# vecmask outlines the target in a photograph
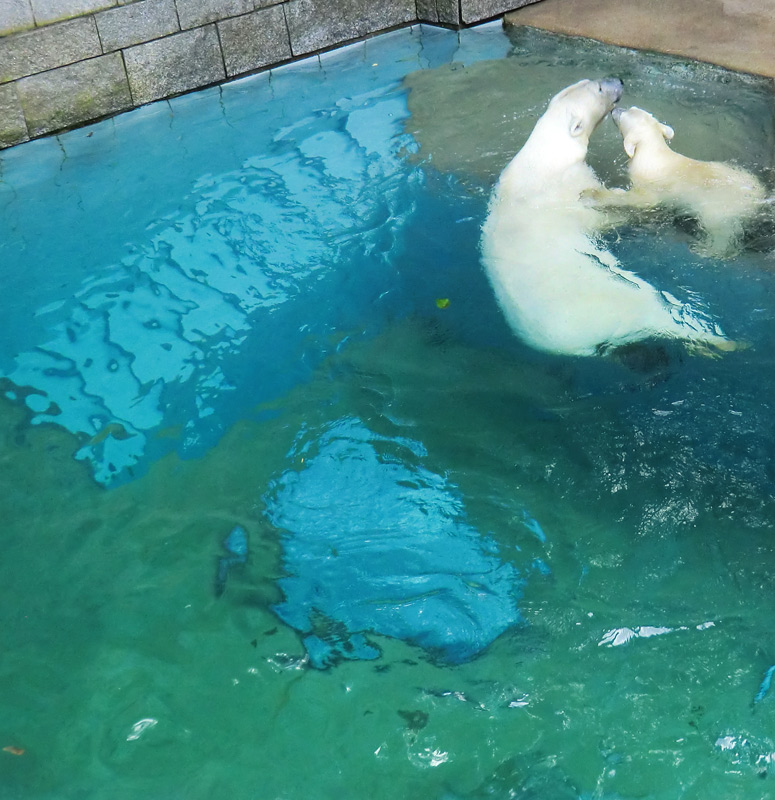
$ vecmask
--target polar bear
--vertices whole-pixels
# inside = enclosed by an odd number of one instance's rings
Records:
[[[503,171],[491,195],[480,244],[483,265],[500,306],[514,332],[533,348],[559,354],[590,356],[600,354],[617,347],[653,337],[676,338],[696,345],[703,350],[736,348],[718,328],[710,325],[688,307],[635,275],[620,268],[615,257],[596,242],[595,235],[607,225],[604,212],[581,200],[581,193],[602,189],[602,184],[585,160],[591,133],[616,104],[622,94],[622,82],[615,77],[602,80],[582,80],[555,95],[524,145]]]
[[[766,196],[765,188],[756,176],[741,168],[724,163],[695,160],[673,151],[668,144],[674,137],[674,130],[643,109],[634,106],[626,110],[616,108],[612,116],[622,136],[624,148],[629,160],[628,170],[630,182],[630,190],[613,189],[589,194],[598,202],[603,202],[609,207],[649,209],[660,207],[696,218],[704,234],[702,250],[710,255],[726,256],[733,253],[742,236],[745,226],[761,208]]]

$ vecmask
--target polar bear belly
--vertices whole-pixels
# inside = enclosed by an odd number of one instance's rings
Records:
[[[514,208],[508,216],[491,213],[483,232],[482,248],[483,262],[500,306],[515,333],[533,347],[550,352],[574,355],[594,355],[602,350],[652,336],[685,336],[662,297],[650,284],[619,268],[617,260],[607,251],[600,249],[580,226],[578,217],[572,213],[559,213],[555,207],[542,213],[534,207],[519,215]]]

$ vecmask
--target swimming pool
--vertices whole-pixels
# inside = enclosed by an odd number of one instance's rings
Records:
[[[416,27],[4,152],[0,157],[0,259],[7,303],[0,347],[4,608],[0,740],[4,797],[295,798],[764,798],[770,790],[774,702],[763,683],[775,659],[771,621],[773,543],[773,258],[765,237],[728,262],[695,254],[690,231],[671,225],[618,229],[607,240],[624,265],[699,310],[751,347],[712,361],[667,344],[630,362],[551,357],[522,346],[504,322],[479,264],[478,238],[492,184],[557,89],[583,77],[622,76],[626,103],[646,106],[676,128],[675,148],[696,157],[735,160],[762,175],[773,167],[772,86],[766,81],[702,65],[523,30],[508,38],[497,24],[458,32]],[[590,160],[606,183],[622,184],[625,160],[617,131],[606,123],[594,135]]]

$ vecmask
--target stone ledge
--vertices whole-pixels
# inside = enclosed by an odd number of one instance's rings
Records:
[[[35,22],[29,2],[29,0],[3,0],[0,3],[0,36],[2,36],[26,30],[35,27]]]
[[[500,14],[504,1],[510,10],[536,0],[0,0],[0,24],[34,25],[33,6],[48,21],[44,26],[0,37],[0,149],[34,137],[92,121],[129,108],[204,87],[387,30],[420,21],[456,27]],[[67,21],[53,22],[54,12],[81,15]],[[85,86],[86,79],[94,81],[91,96]],[[42,106],[46,101],[51,104],[47,113]]]
[[[18,98],[15,84],[0,85],[0,149],[29,140],[29,136],[23,111]]]
[[[388,0],[365,9],[359,0],[288,0],[285,6],[293,56],[303,55],[389,28],[414,21],[417,13],[414,0]]]
[[[291,47],[282,6],[272,6],[243,16],[220,22],[217,24],[227,75],[231,77],[284,61],[291,58]]]
[[[108,52],[157,39],[179,31],[178,19],[174,0],[140,0],[131,4],[103,11],[94,16],[104,51]]]
[[[102,50],[95,22],[93,17],[84,17],[0,39],[0,83],[3,83],[100,55]]]
[[[117,0],[30,0],[35,21],[39,27],[50,23],[71,19],[117,5]]]
[[[462,21],[467,25],[482,21],[490,18],[500,16],[506,12],[514,10],[539,2],[539,0],[460,0],[460,12]]]
[[[459,0],[416,0],[417,12],[418,21],[453,26],[459,23],[460,17]]]
[[[25,78],[15,83],[30,136],[36,136],[104,117],[131,108],[132,101],[120,53],[113,53]]]
[[[177,9],[181,28],[183,30],[204,25],[208,23],[245,14],[255,9],[253,0],[176,0]]]
[[[222,55],[215,24],[183,32],[168,37],[132,47],[123,51],[127,74],[134,104],[140,105],[224,80],[226,76]]]

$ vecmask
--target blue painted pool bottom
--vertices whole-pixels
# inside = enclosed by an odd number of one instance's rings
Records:
[[[102,193],[64,161],[56,182],[26,183],[22,166],[6,166],[9,218],[24,235],[25,251],[4,238],[4,262],[22,290],[4,352],[6,375],[36,378],[24,411],[18,386],[2,408],[5,478],[3,579],[10,608],[1,735],[24,755],[5,753],[11,797],[341,797],[345,796],[504,797],[514,790],[540,797],[760,797],[772,747],[768,698],[751,706],[770,663],[768,599],[771,595],[772,436],[767,423],[773,366],[766,344],[771,313],[766,255],[748,254],[731,264],[702,261],[679,231],[628,231],[614,246],[673,290],[693,297],[754,345],[734,361],[708,362],[671,350],[638,373],[610,363],[547,359],[521,349],[501,322],[477,263],[476,240],[489,182],[478,166],[476,140],[460,138],[457,155],[435,151],[428,122],[392,80],[368,93],[336,83],[334,103],[308,115],[285,107],[262,149],[252,93],[230,120],[246,119],[232,140],[217,128],[222,150],[202,139],[230,105],[214,95],[165,117],[153,136],[134,136],[135,146],[160,148],[144,182],[170,181],[142,202],[123,202],[126,225],[86,242],[83,227],[56,232],[57,213],[35,216],[34,195],[65,213],[76,194],[97,209],[108,185],[132,199],[138,186],[79,138],[70,151]],[[481,64],[512,49],[496,28],[422,42],[425,63],[403,38],[357,61],[401,73],[408,63],[443,67],[450,60]],[[567,53],[551,37],[505,59],[533,75],[529,91],[547,96],[576,69],[608,68],[610,55]],[[114,429],[85,443],[46,422],[49,398],[76,423],[87,399]],[[222,597],[214,591],[223,540],[237,524],[247,532],[248,562],[231,564]],[[442,607],[427,642],[410,611],[430,600]],[[749,120],[767,116],[753,86],[733,92]],[[141,457],[111,472],[104,442],[120,455],[142,440]],[[666,82],[630,76],[631,91],[661,97]],[[604,165],[617,140],[602,129],[597,157]],[[186,153],[167,177],[158,166],[184,146]],[[338,70],[299,77],[320,89]],[[413,576],[431,590],[406,603]],[[753,154],[767,150],[765,132],[744,146]],[[21,279],[28,262],[41,273],[28,289]],[[72,305],[60,284],[69,279],[79,294]],[[504,153],[515,134],[493,133]],[[392,604],[407,613],[386,618],[378,612]],[[469,648],[445,647],[445,630]],[[208,154],[205,168],[191,164],[195,152]],[[682,100],[698,77],[690,68]],[[99,266],[82,283],[89,257]],[[433,99],[434,83],[415,91]],[[492,93],[504,89],[485,71]]]

